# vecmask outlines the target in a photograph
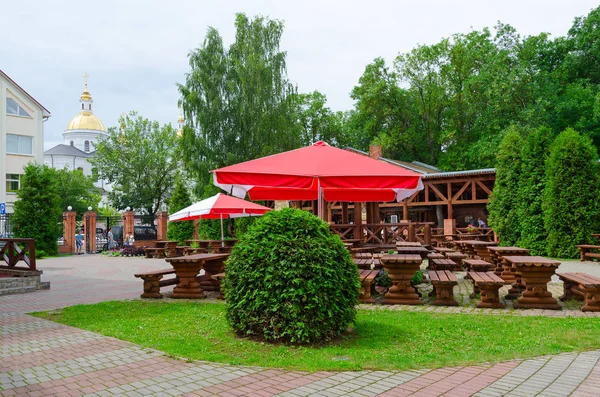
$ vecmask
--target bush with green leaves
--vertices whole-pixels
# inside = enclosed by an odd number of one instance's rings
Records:
[[[598,154],[590,139],[581,135],[572,129],[567,129],[560,134],[551,145],[550,152],[546,166],[546,187],[543,198],[544,223],[548,233],[547,244],[548,255],[560,258],[577,258],[577,251],[576,244],[593,243],[591,233],[598,233],[600,229],[600,208],[599,204],[600,190],[600,170],[597,162]]]
[[[542,127],[531,133],[526,139],[522,154],[522,161],[521,184],[518,191],[517,212],[520,223],[520,236],[516,246],[530,249],[532,255],[546,255],[547,242],[546,244],[547,233],[544,224],[544,216],[542,208],[542,199],[544,192],[546,180],[545,174],[549,148],[553,139],[553,132],[548,128]]]
[[[498,236],[501,245],[507,246],[514,245],[520,237],[520,225],[517,212],[518,197],[518,193],[521,182],[521,152],[523,145],[522,133],[514,127],[511,127],[506,130],[505,135],[498,149],[497,158],[495,185],[488,204],[489,218],[489,223]]]
[[[193,221],[177,221],[177,222],[168,222],[167,238],[168,240],[177,241],[180,243],[185,242],[185,240],[189,240],[193,238],[194,226]],[[169,202],[169,212],[171,215],[176,212],[191,205],[192,203],[189,192],[181,179],[178,179],[174,190]]]
[[[341,336],[355,319],[360,285],[357,268],[339,237],[331,233],[327,224],[306,211],[288,208],[278,211],[272,211],[258,219],[234,247],[226,266],[226,276],[222,284],[227,304],[227,319],[237,335],[252,337],[271,342],[298,344],[323,343]]]
[[[62,216],[57,171],[46,166],[32,163],[26,166],[20,180],[20,189],[16,192],[19,199],[14,205],[14,213],[11,217],[13,224],[15,237],[22,238],[35,238],[36,250],[42,251],[51,256],[58,255],[58,239],[61,233]]]

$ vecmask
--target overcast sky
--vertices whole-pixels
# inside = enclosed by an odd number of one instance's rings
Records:
[[[209,25],[219,30],[227,46],[233,41],[235,12],[243,12],[250,16],[263,15],[286,22],[280,49],[287,51],[288,77],[297,84],[301,92],[320,91],[327,96],[329,106],[335,110],[347,110],[353,106],[349,93],[362,74],[366,65],[380,55],[390,63],[397,54],[409,51],[418,44],[431,44],[451,35],[494,26],[499,21],[513,25],[521,35],[534,35],[544,31],[556,36],[565,36],[575,17],[587,15],[599,2],[588,0],[517,0],[489,1],[479,0],[349,1],[306,0],[294,1],[200,1],[110,0],[66,1],[20,0],[2,2],[2,28],[0,32],[0,68],[47,108],[53,115],[45,124],[45,149],[62,142],[62,134],[67,124],[78,112],[84,72],[89,73],[89,89],[93,97],[95,113],[107,127],[114,126],[120,113],[135,110],[145,117],[175,125],[178,116],[176,83],[184,82],[184,74],[188,71],[187,54],[201,44]]]

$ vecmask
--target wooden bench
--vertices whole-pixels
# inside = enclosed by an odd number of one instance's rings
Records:
[[[504,306],[499,299],[499,289],[508,283],[499,277],[493,272],[478,272],[475,271],[467,273],[469,278],[474,282],[474,291],[471,297],[478,293],[481,293],[481,302],[476,306],[479,308],[503,308]]]
[[[225,277],[225,273],[223,272],[224,273],[220,273],[212,275],[211,278],[219,283],[219,295],[217,295],[217,299],[224,299],[224,296],[221,287],[221,283],[222,281]]]
[[[374,302],[371,296],[371,285],[379,273],[379,270],[359,270],[360,282],[361,285],[359,299],[362,302],[366,303],[370,303]]]
[[[442,254],[444,254],[446,258],[451,260],[455,263],[456,267],[452,270],[462,270],[462,264],[463,260],[467,258],[467,255],[464,254],[459,252],[446,252]]]
[[[572,298],[584,301],[584,306],[580,309],[585,312],[590,311],[596,312],[600,310],[600,278],[595,277],[584,273],[557,273],[564,283],[564,295],[559,299],[562,301],[567,300]]]
[[[434,252],[436,253],[432,253],[428,254],[427,258],[428,260],[437,259],[445,259],[445,257],[442,253]]]
[[[154,298],[159,299],[163,297],[160,292],[160,288],[166,286],[179,284],[179,279],[176,275],[174,278],[163,280],[163,276],[171,274],[175,274],[175,270],[172,268],[169,269],[165,269],[143,273],[139,273],[134,275],[136,278],[140,278],[144,280],[143,289],[144,292],[141,296],[141,298]]]
[[[583,245],[576,245],[580,252],[580,261],[584,261],[588,258],[591,260],[596,259],[600,259],[600,253],[598,252],[590,252],[593,250],[600,250],[600,245],[581,244]]]
[[[360,258],[356,258],[355,257],[354,262],[359,268],[360,269],[366,269],[371,270],[371,266],[373,266],[373,269],[381,269],[382,267],[381,260],[379,259],[365,258],[364,259]]]
[[[454,269],[456,265],[454,261],[447,259],[443,258],[445,259],[433,259],[429,260],[428,269],[431,270],[450,270]]]
[[[450,270],[430,270],[428,273],[429,278],[433,286],[433,290],[431,295],[435,295],[436,298],[432,305],[436,305],[457,306],[458,304],[453,295],[453,287],[457,285],[457,280],[455,275]]]
[[[466,267],[467,272],[486,272],[495,270],[495,265],[489,262],[479,259],[463,259],[463,263]]]
[[[144,249],[144,253],[146,258],[164,258],[165,256],[165,248],[148,247]]]
[[[207,250],[205,248],[199,247],[194,247],[187,246],[183,247],[183,255],[190,255],[197,254],[206,253]]]

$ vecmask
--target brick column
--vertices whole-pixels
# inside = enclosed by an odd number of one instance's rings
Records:
[[[162,212],[158,213],[157,218],[157,239],[158,241],[162,241],[167,240],[168,217],[168,212]]]
[[[450,235],[455,234],[456,222],[456,220],[454,219],[444,219],[444,235]]]
[[[76,212],[72,211],[63,212],[63,225],[64,251],[66,253],[75,253],[75,245],[76,223]]]
[[[134,233],[134,212],[132,211],[125,211],[123,214],[123,234],[122,238],[125,239],[126,236]]]
[[[96,234],[97,216],[96,212],[92,211],[88,211],[84,213],[85,227],[85,231],[86,249],[88,253],[96,253]]]

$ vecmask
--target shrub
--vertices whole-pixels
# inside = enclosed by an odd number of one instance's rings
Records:
[[[24,168],[25,173],[21,177],[21,186],[17,193],[19,200],[14,203],[14,211],[10,219],[14,222],[14,233],[17,238],[35,238],[36,250],[44,251],[49,255],[58,255],[58,240],[60,233],[60,226],[62,222],[60,205],[61,199],[59,192],[56,170],[45,166],[31,163]]]
[[[35,255],[36,259],[39,259],[50,256],[48,254],[48,253],[43,250],[38,250],[36,249]]]
[[[125,246],[121,251],[121,256],[140,256],[144,255],[144,248],[132,246]]]
[[[192,239],[194,230],[194,226],[193,221],[177,221],[177,222],[168,222],[167,239],[177,241],[179,243],[183,243],[187,240]],[[173,193],[170,199],[169,206],[169,212],[172,214],[192,204],[189,193],[182,180],[178,179]]]
[[[300,344],[325,342],[340,336],[355,319],[360,284],[357,269],[339,237],[332,234],[327,224],[307,212],[294,209],[284,209],[266,214],[253,225],[234,247],[226,266],[226,277],[223,284],[227,305],[227,320],[238,335],[256,337],[267,341]]]
[[[392,281],[388,274],[386,270],[382,269],[381,269],[375,278],[374,281],[375,286],[386,287],[391,287],[392,283]]]
[[[572,129],[567,129],[558,136],[551,146],[546,168],[546,187],[543,198],[544,223],[548,234],[547,242],[548,256],[564,258],[577,258],[577,250],[575,244],[593,243],[591,234],[600,231],[600,210],[598,200],[599,195],[600,177],[597,161],[598,155],[596,149],[589,138],[582,136]]]

